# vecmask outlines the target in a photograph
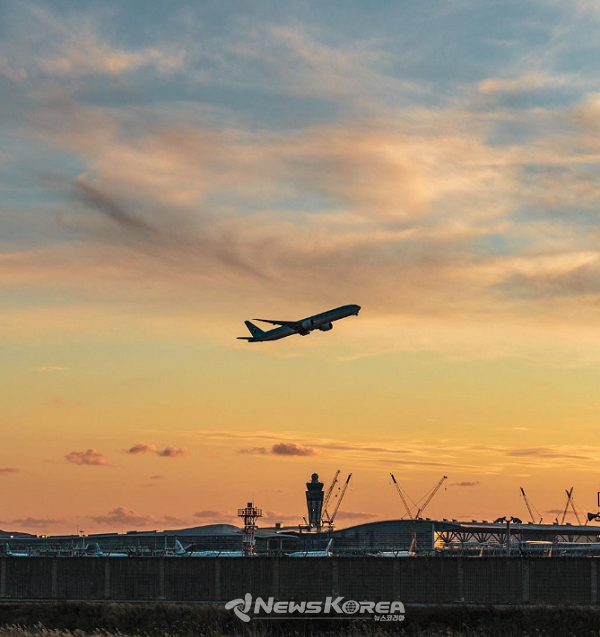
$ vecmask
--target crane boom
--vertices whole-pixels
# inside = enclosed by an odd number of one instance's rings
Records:
[[[421,507],[417,512],[416,518],[418,518],[424,511],[444,482],[447,478],[447,476],[443,476],[440,480],[435,486]]]
[[[327,507],[329,503],[333,490],[338,481],[339,473],[340,475],[340,470],[338,469],[335,474],[333,479],[325,495],[322,507],[323,514],[323,519],[329,518],[329,515],[327,511]]]
[[[573,490],[573,486],[570,490],[565,490],[567,497],[567,498],[561,520],[561,525],[565,523],[565,520],[566,516],[569,506]]]
[[[571,490],[571,494],[569,498],[569,501],[571,505],[571,507],[576,518],[578,525],[581,526],[581,520],[579,516],[579,514],[576,507],[575,506],[574,501],[572,496],[573,488]]]
[[[521,493],[525,502],[527,508],[532,522],[535,523],[535,521],[531,506],[524,490],[523,487],[520,487]]]
[[[342,501],[346,492],[347,488],[352,476],[352,473],[350,473],[347,478],[347,479],[337,500],[332,514],[329,520],[329,524],[332,525],[336,516]]]
[[[390,475],[394,484],[403,504],[406,511],[406,515],[410,518],[412,518],[411,511],[409,507],[402,491],[393,473],[390,473]]]

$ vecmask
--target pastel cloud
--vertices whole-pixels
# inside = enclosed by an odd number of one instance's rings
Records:
[[[100,34],[101,24],[82,13],[68,13],[60,16],[41,4],[23,3],[18,8],[7,14],[6,19],[12,23],[12,30],[19,39],[19,44],[6,47],[6,51],[0,59],[0,73],[14,82],[23,82],[50,76],[55,79],[68,79],[91,75],[117,77],[150,67],[158,73],[171,73],[180,69],[184,61],[184,52],[180,49],[164,46],[150,46],[139,48],[128,48],[114,45]]]
[[[147,48],[136,51],[129,51],[113,47],[106,42],[101,41],[95,33],[86,32],[68,38],[60,46],[56,54],[39,60],[39,67],[48,74],[60,77],[73,77],[95,74],[117,76],[135,71],[148,66],[154,67],[158,72],[165,73],[177,70],[182,66],[184,52],[162,50],[158,48]]]
[[[3,467],[5,468],[0,468],[0,476],[4,476],[18,473],[21,471],[17,468],[11,467]]]
[[[336,516],[336,520],[359,521],[363,521],[370,520],[378,516],[372,513],[367,512],[355,511],[347,511],[340,509]]]
[[[188,524],[188,520],[181,517],[169,515],[156,516],[151,514],[144,514],[130,508],[119,506],[104,515],[88,516],[92,520],[98,524],[116,529],[121,526],[128,526],[136,529],[153,527],[156,528],[160,525],[177,526],[183,526]]]
[[[444,441],[443,446],[408,438],[400,442],[387,441],[380,444],[372,440],[364,442],[314,436],[304,439],[294,432],[245,431],[205,431],[198,432],[203,438],[205,444],[219,445],[229,450],[233,441],[245,441],[249,445],[237,448],[237,453],[249,455],[270,456],[274,455],[273,449],[283,450],[283,455],[317,456],[353,466],[389,471],[400,463],[402,467],[417,471],[443,470],[479,476],[497,474],[509,469],[516,477],[530,474],[520,472],[514,473],[517,468],[536,468],[572,469],[574,459],[581,471],[591,471],[600,459],[600,452],[590,445],[555,445],[551,447],[524,447],[460,442],[449,439]],[[464,479],[449,484],[458,487],[476,487],[482,482],[478,479]]]
[[[108,462],[106,454],[98,451],[95,449],[88,449],[85,451],[73,451],[66,455],[65,457],[67,461],[73,464],[79,465],[102,466],[108,466]]]
[[[187,447],[180,447],[168,446],[161,450],[156,451],[157,455],[162,457],[173,458],[182,457],[188,453]]]
[[[291,443],[281,442],[273,445],[270,452],[274,455],[283,456],[313,456],[317,455],[317,451],[313,447],[305,446],[295,443]]]
[[[125,507],[117,507],[104,515],[94,516],[90,516],[93,521],[99,524],[120,526],[121,525],[146,526],[159,522],[159,519],[152,515],[147,515],[141,514],[132,509]]]
[[[244,455],[264,455],[287,456],[313,456],[318,454],[317,450],[312,447],[298,444],[293,442],[279,442],[281,443],[276,443],[268,449],[262,446],[239,448],[237,452]]]
[[[528,457],[551,458],[557,458],[580,460],[590,459],[590,456],[581,454],[573,453],[566,451],[544,447],[533,447],[531,448],[524,448],[510,449],[505,452],[508,456]]]
[[[141,442],[143,443],[138,443],[126,450],[124,450],[126,453],[134,455],[143,454],[151,452],[156,452],[156,445],[151,443],[147,443]]]
[[[43,528],[54,525],[61,524],[66,521],[62,519],[46,518],[41,518],[27,517],[25,518],[18,518],[10,521],[11,523],[27,528]]]
[[[280,522],[286,523],[299,524],[301,520],[301,516],[297,514],[286,514],[279,511],[263,510],[263,516],[261,519],[262,522],[273,524]]]
[[[501,93],[517,93],[534,91],[550,87],[570,87],[577,81],[575,77],[569,77],[552,75],[538,72],[533,72],[513,77],[498,77],[483,79],[478,85],[478,93],[485,95]]]
[[[168,446],[160,451],[154,443],[141,442],[134,445],[128,449],[124,449],[122,452],[133,455],[138,455],[150,453],[154,453],[159,456],[172,458],[181,457],[188,453],[188,447],[182,447]],[[153,476],[152,479],[159,479],[164,476]]]
[[[226,511],[222,511],[210,509],[206,509],[195,512],[193,517],[201,519],[204,523],[230,523],[237,520],[237,517],[233,514]]]
[[[592,207],[599,196],[591,179],[571,164],[558,186],[551,170],[565,158],[558,141],[549,136],[527,145],[498,146],[487,143],[490,124],[483,114],[461,109],[408,109],[400,120],[389,115],[310,126],[299,130],[256,134],[252,130],[212,125],[194,112],[158,110],[150,120],[143,110],[94,107],[66,99],[33,116],[33,131],[53,147],[82,158],[87,169],[68,185],[57,186],[73,201],[69,222],[83,240],[66,245],[13,252],[0,257],[0,285],[89,289],[91,281],[99,297],[110,297],[116,289],[139,291],[139,277],[147,278],[151,312],[158,312],[163,296],[172,290],[209,289],[218,280],[227,299],[252,296],[258,304],[277,294],[285,303],[292,299],[289,280],[313,308],[330,301],[332,285],[345,298],[358,298],[371,309],[344,360],[400,349],[435,349],[473,355],[509,355],[514,347],[547,351],[547,342],[568,343],[555,335],[574,298],[580,299],[577,322],[588,325],[600,292],[600,262],[596,248],[567,221],[533,226],[515,219],[522,207],[539,206],[542,212],[574,202]],[[289,211],[278,204],[283,198],[299,202],[307,190],[318,200],[318,214]],[[576,331],[581,355],[600,358],[585,330]],[[188,302],[174,313],[173,321],[191,320],[189,312],[202,314],[205,310]],[[233,199],[232,209],[222,217],[213,205],[226,194]],[[591,161],[582,147],[568,161]],[[458,318],[477,314],[474,326]],[[543,327],[534,319],[543,308],[545,318]],[[46,314],[48,330],[56,323]],[[12,324],[27,324],[14,315]],[[531,164],[544,169],[526,170]]]
[[[62,114],[56,113],[49,131],[53,140],[87,156],[96,177],[78,176],[73,185],[73,194],[88,211],[97,213],[97,221],[80,217],[97,240],[104,234],[114,245],[123,269],[151,273],[157,286],[175,281],[182,286],[201,283],[208,272],[234,289],[256,273],[272,291],[297,271],[312,272],[334,280],[351,294],[360,288],[373,309],[420,313],[438,301],[438,289],[454,290],[454,304],[467,310],[491,289],[482,307],[489,312],[502,308],[502,296],[518,289],[533,300],[542,288],[551,296],[572,288],[575,276],[583,292],[599,278],[596,250],[549,250],[548,254],[479,256],[473,248],[488,236],[511,233],[515,230],[502,218],[526,201],[520,193],[521,150],[489,148],[478,132],[461,129],[442,138],[430,130],[403,132],[394,122],[371,123],[368,127],[336,126],[271,137],[270,143],[260,142],[249,133],[241,136],[200,127],[155,129],[126,143],[113,135],[114,126],[104,123],[108,137],[100,150],[90,145],[71,120],[61,123]],[[318,227],[310,217],[291,221],[278,213],[237,219],[235,224],[193,217],[192,208],[228,186],[241,197],[251,194],[257,165],[267,165],[273,179],[261,187],[261,196],[278,197],[299,192],[298,186],[310,182],[333,209],[318,217]],[[54,279],[82,285],[85,279],[110,276],[103,264],[104,248],[98,247],[97,263],[93,247],[85,246],[85,253],[73,255],[83,267],[75,272],[62,266],[64,256],[47,252],[6,255],[2,261],[13,281],[43,282],[51,272]],[[139,213],[142,206],[157,210],[151,200],[176,207],[170,229],[164,228],[159,215]],[[386,292],[394,279],[399,293],[392,298]],[[224,156],[225,171],[221,162],[217,175],[214,156]],[[306,291],[321,302],[321,287]],[[460,220],[450,214],[450,206],[461,207]],[[134,213],[122,201],[137,199]],[[176,230],[195,223],[197,233]],[[549,189],[540,189],[539,197],[548,197]],[[88,115],[107,119],[96,110]],[[181,201],[185,187],[192,188]],[[403,274],[399,280],[395,273],[399,268]],[[70,106],[77,112],[86,107]],[[123,155],[122,165],[114,158]],[[118,285],[128,285],[122,277]]]

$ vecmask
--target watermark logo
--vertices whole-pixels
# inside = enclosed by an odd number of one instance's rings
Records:
[[[344,600],[344,596],[332,597],[326,597],[324,601],[306,601],[302,602],[288,601],[277,601],[272,597],[265,599],[258,597],[254,600],[250,593],[246,593],[244,597],[232,600],[226,603],[225,608],[233,611],[240,620],[247,623],[251,621],[252,617],[269,618],[278,618],[303,616],[307,618],[321,616],[347,618],[356,617],[371,618],[375,621],[386,622],[396,622],[403,621],[405,617],[405,611],[403,603],[398,601],[381,601],[377,602],[367,601]]]
[[[238,599],[232,600],[226,603],[225,608],[228,610],[233,610],[236,616],[241,620],[245,622],[250,622],[250,618],[249,613],[252,603],[252,596],[250,593],[246,593],[244,599]]]

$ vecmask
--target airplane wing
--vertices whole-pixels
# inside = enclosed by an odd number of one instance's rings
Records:
[[[275,325],[293,327],[291,328],[295,328],[297,327],[299,322],[297,321],[281,321],[262,319],[256,319],[258,318],[252,320],[255,320]]]

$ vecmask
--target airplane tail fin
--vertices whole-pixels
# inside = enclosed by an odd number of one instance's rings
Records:
[[[333,538],[331,538],[328,543],[326,549],[329,553],[331,551],[333,543]]]
[[[251,334],[253,338],[258,338],[264,334],[265,332],[258,327],[256,325],[249,321],[245,321],[245,324]]]
[[[175,551],[177,555],[184,555],[187,553],[185,549],[179,540],[175,540]]]

